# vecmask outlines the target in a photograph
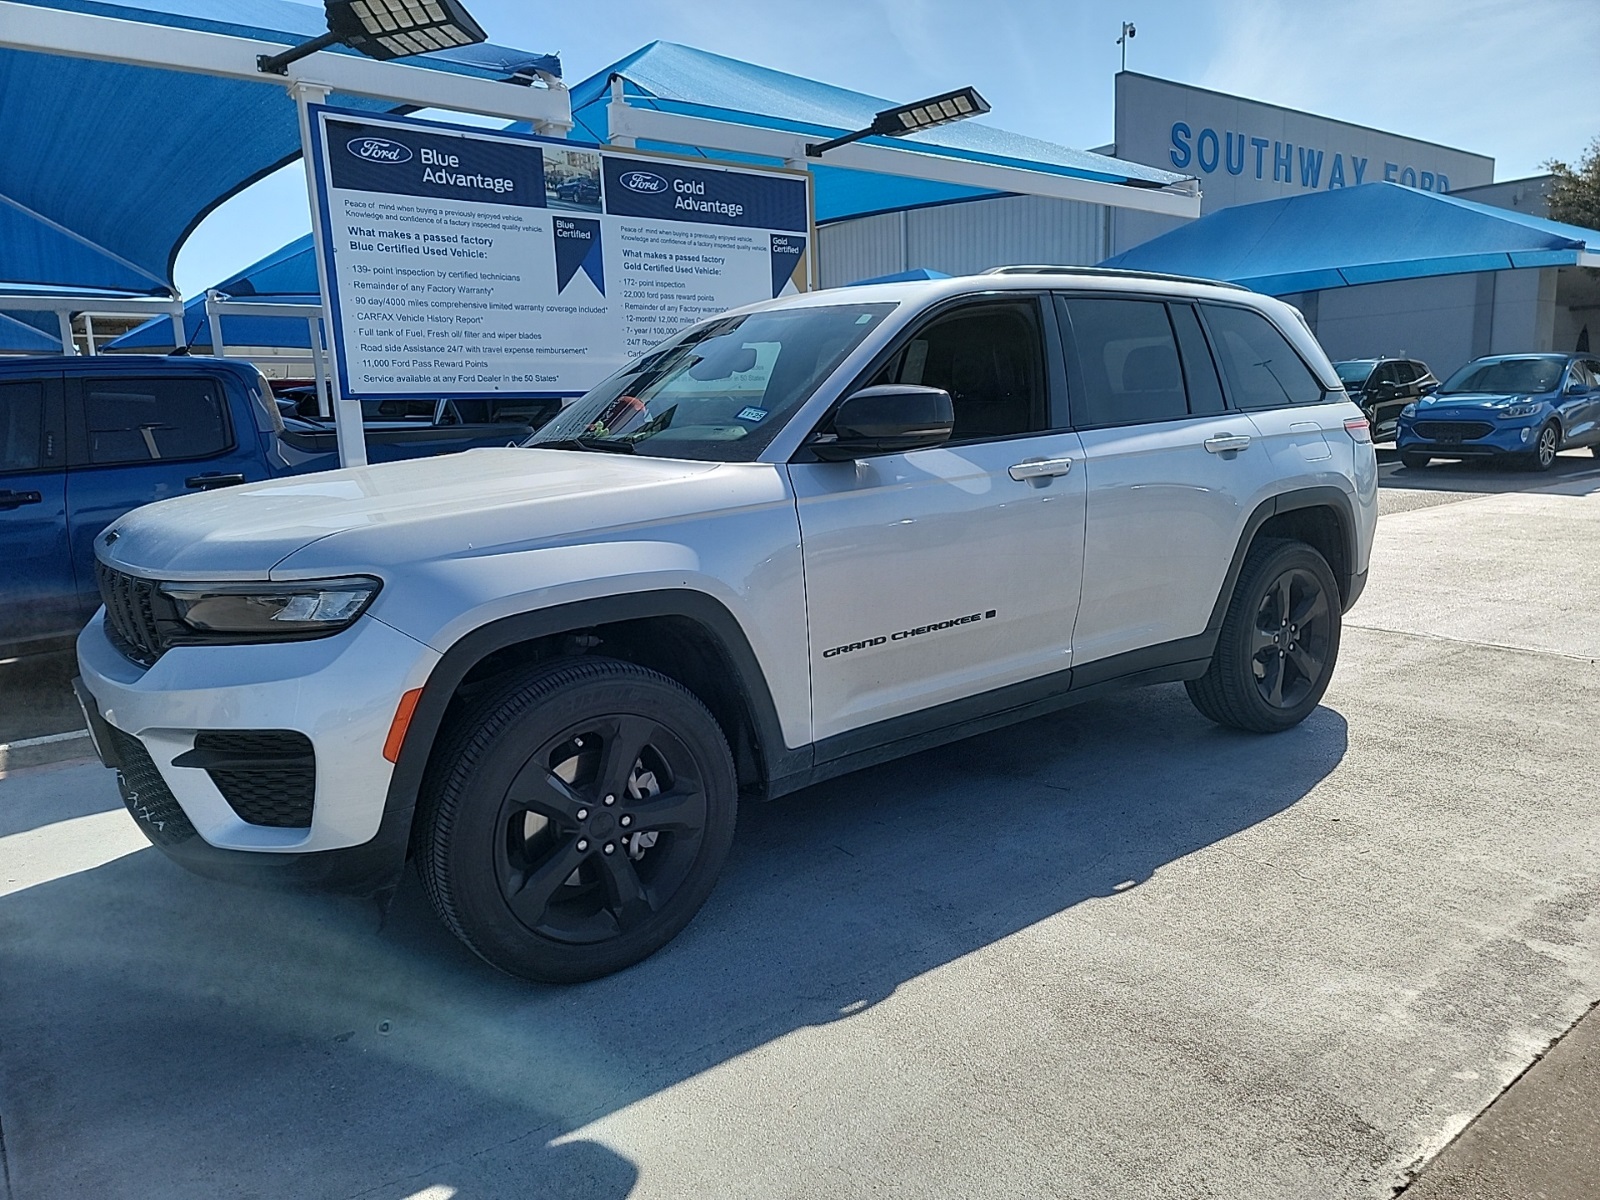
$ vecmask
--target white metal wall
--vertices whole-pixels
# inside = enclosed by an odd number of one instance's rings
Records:
[[[976,273],[994,266],[1023,264],[1092,265],[1108,257],[1108,210],[1105,206],[1049,198],[1016,196],[971,201],[829,223],[818,230],[820,278],[823,287],[841,286],[858,280],[923,267],[953,275]]]

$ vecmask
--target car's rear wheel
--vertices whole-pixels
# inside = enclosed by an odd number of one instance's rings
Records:
[[[419,812],[416,860],[427,892],[442,921],[468,946],[495,967],[529,979],[566,983],[595,978],[639,962],[676,936],[709,896],[732,843],[737,803],[736,778],[726,739],[714,718],[691,692],[664,675],[626,662],[596,658],[550,664],[528,671],[467,708],[436,747]]]
[[[1548,471],[1554,464],[1559,450],[1560,438],[1560,431],[1555,421],[1550,421],[1540,428],[1533,450],[1524,456],[1523,461],[1526,469],[1534,471]]]
[[[1336,662],[1341,630],[1341,598],[1332,571],[1320,553],[1302,542],[1263,538],[1250,548],[1228,607],[1210,665],[1205,675],[1186,684],[1192,702],[1202,714],[1224,726],[1255,732],[1279,732],[1299,723],[1318,705],[1328,685]]]
[[[1400,456],[1402,465],[1408,469],[1420,469],[1425,467],[1432,461],[1429,455],[1412,452],[1402,452]]]

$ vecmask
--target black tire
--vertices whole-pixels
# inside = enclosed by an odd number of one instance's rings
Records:
[[[1221,725],[1252,732],[1281,732],[1301,722],[1320,702],[1335,667],[1341,631],[1341,598],[1333,573],[1320,553],[1302,542],[1263,538],[1251,546],[1229,603],[1210,665],[1203,676],[1186,684],[1190,699],[1202,714]]]
[[[682,931],[709,896],[732,845],[738,788],[725,735],[704,705],[681,684],[652,670],[618,660],[585,657],[541,665],[519,675],[467,707],[440,739],[430,763],[417,815],[416,862],[430,901],[447,927],[482,959],[511,974],[543,982],[576,982],[610,974],[648,957]]]
[[[1521,457],[1522,464],[1527,471],[1541,472],[1550,470],[1553,466],[1560,448],[1561,435],[1559,427],[1555,421],[1549,421],[1539,429],[1534,450]]]
[[[1400,456],[1402,465],[1408,469],[1422,469],[1432,461],[1429,455],[1412,452],[1402,452]]]

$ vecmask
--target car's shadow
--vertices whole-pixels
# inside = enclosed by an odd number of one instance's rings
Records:
[[[1493,459],[1477,460],[1434,460],[1424,467],[1408,468],[1402,465],[1397,451],[1390,445],[1377,448],[1380,487],[1413,490],[1483,493],[1487,494],[1529,491],[1580,479],[1591,482],[1600,468],[1600,461],[1586,449],[1562,452],[1548,472],[1527,470],[1518,463]]]
[[[529,985],[498,975],[457,945],[436,922],[410,877],[380,930],[375,908],[349,901],[245,891],[188,876],[149,849],[0,898],[0,1113],[17,1197],[259,1195],[408,1197],[439,1186],[439,1195],[624,1197],[634,1184],[636,1167],[597,1142],[567,1136],[590,1122],[803,1027],[850,1019],[916,977],[1093,898],[1116,900],[1173,861],[1274,816],[1303,798],[1346,754],[1346,721],[1325,707],[1291,732],[1267,739],[1222,732],[1192,713],[1179,686],[1128,694],[934,750],[744,811],[733,858],[710,903],[680,939],[639,967],[570,989]]]

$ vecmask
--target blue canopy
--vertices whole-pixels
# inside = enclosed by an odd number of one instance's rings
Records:
[[[5,130],[5,151],[0,156],[0,289],[13,285],[108,289],[126,293],[176,295],[171,276],[179,246],[203,217],[224,200],[300,154],[296,109],[284,89],[251,81],[14,50],[0,50],[0,129]],[[324,8],[282,0],[150,0],[141,6],[90,0],[21,0],[36,7],[232,35],[292,46],[326,30]],[[494,79],[508,79],[540,70],[559,74],[558,58],[481,44],[422,56],[412,62],[429,68]],[[338,94],[331,101],[354,108],[390,108],[387,103]]]
[[[822,140],[869,125],[877,112],[893,106],[893,102],[673,43],[657,41],[599,71],[570,89],[576,136],[603,143],[608,140],[607,108],[612,75],[622,77],[626,95],[663,111],[804,134]],[[924,152],[1078,178],[1157,188],[1183,181],[1184,176],[1007,132],[976,121],[963,121],[903,139],[873,138],[869,142],[885,145],[901,144]],[[919,179],[813,165],[816,217],[819,222],[996,195],[1003,193]],[[643,147],[735,161],[764,161],[721,151],[653,143]]]
[[[61,352],[62,344],[59,338],[52,337],[31,325],[0,313],[0,352],[9,353],[52,354]]]
[[[926,268],[914,268],[904,271],[853,281],[845,286],[862,286],[875,284],[933,280],[951,278],[949,274]]]
[[[232,298],[267,303],[321,304],[311,234],[306,234],[211,288]],[[223,346],[310,348],[309,329],[303,316],[287,318],[223,316]],[[171,349],[171,324],[162,316],[146,322],[103,346],[106,351],[143,351]],[[210,348],[213,343],[206,319],[204,294],[185,303],[185,337],[191,348]]]
[[[1600,232],[1391,183],[1380,182],[1221,209],[1104,261],[1101,266],[1175,273],[1238,283],[1264,293],[1278,295],[1375,282],[1484,271],[1589,263],[1600,250]]]

